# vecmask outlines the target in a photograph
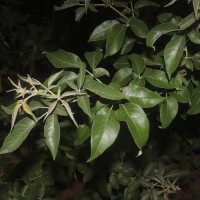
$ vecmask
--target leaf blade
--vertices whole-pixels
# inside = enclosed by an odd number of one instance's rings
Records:
[[[121,121],[125,121],[127,124],[133,138],[138,148],[141,149],[146,143],[148,139],[149,133],[149,123],[148,119],[146,115],[141,107],[133,103],[126,103],[120,105],[120,109],[116,111],[117,115],[117,118]]]
[[[46,120],[44,127],[44,134],[46,143],[48,147],[49,148],[53,158],[55,160],[58,151],[58,147],[60,142],[60,127],[57,116],[58,115],[52,114],[51,115],[50,114]]]
[[[177,29],[179,28],[175,25],[171,23],[164,23],[160,24],[156,26],[152,29],[149,32],[146,39],[146,45],[153,48],[155,47],[153,45],[158,38],[165,34],[179,30]]]
[[[177,101],[174,97],[170,96],[168,97],[166,97],[166,101],[161,105],[160,112],[160,120],[162,124],[162,126],[161,127],[165,129],[166,128],[167,128],[176,116],[178,111],[178,105]]]
[[[7,136],[3,143],[3,145],[0,150],[0,154],[3,154],[12,152],[16,150],[22,143],[26,138],[32,129],[36,124],[35,121],[27,117],[25,117],[16,124],[13,129]]]
[[[125,27],[121,24],[117,24],[113,26],[111,30],[110,28],[107,32],[106,37],[106,49],[105,56],[103,57],[111,56],[117,53],[121,47],[122,47],[126,31],[126,27]]]
[[[116,139],[118,135],[120,126],[118,122],[112,109],[104,108],[103,107],[97,114],[94,119],[92,127],[91,142],[91,155],[88,161],[89,162],[93,160],[99,156],[107,149],[113,144]]]
[[[164,50],[164,58],[166,70],[167,74],[170,80],[172,74],[177,68],[180,62],[181,58],[182,57],[185,45],[185,37],[183,36],[177,35],[176,34],[166,46]]]

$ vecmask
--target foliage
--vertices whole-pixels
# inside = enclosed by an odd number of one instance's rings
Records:
[[[86,154],[83,159],[73,158],[73,172],[77,171],[83,174],[83,182],[91,182],[95,172],[95,164],[108,152],[118,155],[118,153],[111,152],[117,143],[124,140],[123,135],[128,132],[134,143],[131,156],[137,155],[146,158],[142,153],[155,140],[152,136],[153,131],[170,130],[178,117],[185,121],[190,116],[200,114],[200,108],[199,98],[200,93],[198,72],[199,68],[199,26],[198,22],[200,1],[196,0],[183,2],[189,9],[183,13],[173,12],[177,5],[181,5],[181,1],[172,1],[165,4],[153,1],[140,0],[132,2],[113,0],[106,0],[99,3],[88,0],[67,0],[63,5],[54,7],[56,12],[71,7],[76,7],[75,21],[79,21],[88,11],[101,12],[101,6],[115,12],[117,16],[112,19],[106,20],[96,26],[90,36],[89,41],[96,48],[88,52],[85,52],[84,57],[61,49],[52,52],[46,51],[44,53],[51,64],[61,70],[48,77],[43,83],[29,75],[25,77],[19,76],[18,82],[10,81],[16,93],[17,102],[9,106],[2,106],[3,111],[11,116],[11,128],[0,150],[0,154],[10,153],[19,148],[29,135],[38,126],[42,127],[44,143],[49,149],[55,162],[63,150],[61,149],[63,131],[69,130],[77,133],[72,138],[74,148],[85,148],[89,143],[91,148],[90,155]],[[104,176],[96,180],[98,191],[104,198],[117,199],[167,199],[170,194],[179,191],[179,187],[176,185],[177,177],[185,175],[187,171],[177,170],[167,170],[162,163],[163,161],[157,162],[156,158],[150,161],[145,162],[145,167],[141,165],[137,166],[132,161],[139,161],[140,157],[128,158],[124,161],[114,159],[108,163]],[[157,16],[150,20],[151,15]]]

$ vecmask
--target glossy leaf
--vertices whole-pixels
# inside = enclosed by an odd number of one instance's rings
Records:
[[[1,107],[6,114],[11,115],[12,115],[14,109],[16,105],[16,103],[14,103],[8,106],[5,106],[1,105]]]
[[[132,17],[129,21],[130,26],[135,35],[141,38],[146,38],[149,31],[144,21],[137,19],[134,17]]]
[[[56,73],[49,77],[47,85],[48,85],[49,88],[55,80],[56,81],[63,72],[63,70],[61,71]]]
[[[104,68],[96,68],[95,70],[94,68],[93,75],[96,79],[97,78],[105,75],[109,77],[110,76],[109,71]]]
[[[156,3],[152,1],[146,0],[139,0],[135,3],[134,8],[136,9],[145,7],[150,6],[160,7],[159,4]]]
[[[135,39],[131,38],[125,37],[125,39],[122,47],[120,53],[120,55],[123,55],[129,53],[132,49],[134,45],[135,41]]]
[[[147,57],[144,58],[144,60],[146,65],[155,66],[159,66],[163,67],[164,66],[163,55],[162,56],[163,52],[161,53],[159,52],[158,54]]]
[[[122,56],[120,57],[116,60],[114,64],[113,64],[116,69],[122,69],[120,68],[130,67],[130,65],[129,61],[128,56]]]
[[[136,85],[141,87],[145,87],[145,79],[143,78],[134,78],[129,84],[129,86],[133,86],[131,85],[135,86]]]
[[[119,70],[118,70],[113,77],[112,82],[114,82],[118,83],[122,86],[123,86],[129,82],[132,78],[132,69],[130,68],[123,68]]]
[[[96,51],[91,52],[87,52],[86,51],[85,56],[91,68],[94,70],[97,66],[103,57],[103,53],[102,53],[101,49],[98,48]]]
[[[85,124],[81,125],[79,125],[76,132],[75,144],[78,145],[80,145],[81,144],[91,136],[91,128]]]
[[[101,24],[99,25],[95,28],[90,36],[89,41],[97,41],[106,39],[106,32],[110,29],[112,29],[114,25],[118,24],[120,23],[116,20],[109,20],[105,21]]]
[[[156,47],[153,46],[157,39],[161,37],[163,35],[168,33],[173,32],[178,30],[178,27],[172,23],[162,23],[164,24],[160,24],[156,26],[152,29],[150,31],[147,36],[146,42],[147,46],[154,48]]]
[[[133,71],[138,75],[141,75],[145,68],[145,63],[143,57],[137,54],[134,53],[130,55],[129,58],[131,60],[132,64]]]
[[[186,87],[182,86],[182,87],[177,89],[177,91],[172,92],[171,91],[170,96],[173,96],[178,102],[183,103],[189,103],[190,99],[190,95],[189,91]]]
[[[200,34],[198,30],[192,30],[192,31],[187,34],[187,35],[190,40],[191,41],[196,44],[200,44]]]
[[[46,55],[49,61],[51,62],[54,67],[59,68],[66,68],[70,67],[74,68],[78,68],[83,65],[83,63],[80,58],[76,55],[72,53],[68,52],[65,51],[60,49],[61,50],[58,50],[54,52],[47,52]]]
[[[161,128],[167,128],[174,119],[176,117],[178,110],[178,105],[177,101],[174,97],[170,96],[168,97],[166,97],[166,99],[161,106],[160,111],[160,120],[162,124]]]
[[[109,86],[102,83],[96,82],[98,81],[91,80],[87,81],[84,85],[84,87],[85,89],[90,91],[100,96],[100,97],[112,100],[119,100],[124,98],[124,97],[120,91],[116,90],[113,88]]]
[[[125,103],[127,104],[122,104],[120,105],[120,109],[116,112],[117,116],[117,118],[121,121],[125,121],[127,124],[133,138],[138,148],[141,149],[146,143],[148,139],[149,133],[149,122],[147,117],[145,113],[141,107],[136,104],[132,103]]]
[[[62,76],[58,82],[57,84],[59,85],[64,84],[66,84],[68,81],[72,81],[77,79],[77,74],[71,71],[65,71],[67,72],[63,72]]]
[[[143,108],[148,108],[153,107],[160,103],[165,99],[159,95],[159,94],[147,89],[148,88],[138,86],[136,85],[132,85],[124,88],[122,92],[123,92],[129,101],[138,105],[142,107]]]
[[[78,76],[77,81],[77,85],[80,91],[80,89],[81,89],[83,85],[85,80],[86,70],[86,65],[85,64],[80,67]]]
[[[113,109],[103,108],[97,113],[95,117],[92,125],[91,144],[91,155],[89,160],[87,161],[91,161],[93,160],[99,156],[107,149],[113,144],[117,137],[119,132],[120,125],[116,118],[114,112],[111,110]]]
[[[191,106],[188,112],[189,115],[193,115],[198,114],[200,113],[200,88],[198,87],[196,88],[195,88],[191,96]]]
[[[151,69],[150,70],[149,68],[145,70],[144,75],[145,79],[151,84],[156,87],[160,88],[169,89],[177,88],[179,86],[176,82],[174,78],[172,78],[169,82],[165,72],[164,71]]]
[[[84,112],[85,113],[90,117],[91,117],[90,103],[89,98],[87,95],[82,95],[84,96],[77,96],[77,101],[78,105]]]
[[[30,101],[28,105],[31,110],[32,111],[42,108],[44,108],[44,106],[42,105],[43,104],[38,101],[31,101],[31,103]]]
[[[51,114],[46,120],[44,127],[44,134],[46,143],[51,152],[53,159],[55,160],[58,151],[58,147],[60,142],[60,126],[58,120],[57,115],[53,114]]]
[[[173,73],[177,68],[179,64],[184,51],[185,43],[185,37],[183,36],[177,35],[176,34],[166,46],[164,50],[164,58],[166,71],[169,78],[170,79]]]
[[[161,13],[161,14],[157,16],[158,22],[163,23],[167,23],[171,21],[173,17],[173,13]]]
[[[113,26],[111,30],[110,28],[107,32],[106,37],[106,48],[105,57],[110,56],[111,56],[117,53],[121,47],[122,47],[126,31],[126,27],[125,27],[121,24],[117,24]]]
[[[191,60],[197,70],[200,70],[200,52],[198,52],[193,55]]]
[[[198,13],[200,6],[200,0],[193,0],[193,4],[194,12],[196,19],[198,19]]]
[[[180,29],[183,30],[187,28],[193,24],[197,19],[198,17],[199,19],[200,13],[199,11],[196,17],[195,16],[194,12],[192,12],[192,13],[182,20],[179,25]]]
[[[27,117],[25,117],[16,124],[13,129],[7,136],[4,141],[3,144],[2,148],[0,150],[0,154],[2,154],[9,153],[14,151],[21,145],[28,135],[32,129],[36,124],[35,121]]]

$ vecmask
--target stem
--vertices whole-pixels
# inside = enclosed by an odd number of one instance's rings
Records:
[[[117,13],[122,17],[128,21],[129,20],[128,17],[127,17],[122,13],[114,7],[111,5],[109,5],[110,8]]]

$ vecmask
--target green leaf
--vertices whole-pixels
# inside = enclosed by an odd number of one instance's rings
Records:
[[[191,41],[196,44],[200,44],[200,34],[198,30],[192,30],[192,31],[187,34],[187,35],[190,40]]]
[[[153,45],[157,39],[161,37],[162,35],[175,31],[179,30],[178,29],[178,27],[172,23],[162,23],[164,24],[160,24],[156,26],[152,29],[150,31],[147,36],[146,42],[147,46],[154,48],[156,48]]]
[[[172,170],[167,173],[166,174],[164,177],[165,178],[176,178],[177,177],[178,178],[184,176],[186,176],[190,173],[188,171],[184,170]]]
[[[189,115],[193,115],[198,114],[200,113],[200,88],[198,87],[196,88],[195,88],[191,96],[191,106],[188,112]]]
[[[146,65],[155,66],[159,66],[163,67],[164,66],[164,62],[162,57],[164,56],[160,54],[163,54],[163,52],[161,53],[159,52],[158,54],[147,57],[144,58],[145,62]]]
[[[63,106],[58,102],[55,107],[53,111],[53,114],[63,116],[67,116],[68,115],[65,109],[63,109]],[[51,102],[50,102],[43,100],[43,101],[48,107],[51,106]]]
[[[82,95],[84,96],[77,96],[77,101],[78,105],[84,112],[85,113],[91,118],[91,114],[90,105],[89,97],[86,95]]]
[[[162,124],[162,126],[161,127],[165,129],[166,128],[167,128],[174,119],[176,117],[178,110],[178,105],[177,101],[174,97],[170,96],[168,97],[166,97],[166,99],[161,106],[160,111],[160,120]]]
[[[68,52],[65,51],[60,49],[61,50],[58,50],[54,52],[46,52],[46,55],[48,59],[52,64],[54,67],[59,68],[66,68],[70,67],[74,68],[78,68],[84,64],[78,56],[72,53]]]
[[[172,14],[174,13],[163,13],[157,16],[158,22],[163,23],[167,23],[171,21],[174,15]]]
[[[32,129],[36,124],[35,121],[27,117],[25,117],[16,124],[15,125],[12,131],[8,134],[3,143],[3,145],[1,149],[0,150],[0,154],[3,154],[12,152],[16,150],[22,143],[26,138]]]
[[[96,82],[98,81],[90,80],[86,82],[85,81],[84,88],[98,95],[103,98],[113,100],[119,100],[124,98],[124,94],[123,96],[122,93],[119,92],[121,91],[116,90],[113,88],[109,86],[102,83]]]
[[[68,1],[64,1],[64,3],[60,6],[59,7],[57,6],[54,7],[54,10],[57,11],[65,9],[71,7],[78,5],[79,5],[79,0],[66,0]]]
[[[185,43],[185,37],[183,36],[177,35],[176,34],[166,46],[164,50],[164,58],[166,71],[169,78],[170,79],[173,73],[177,68],[179,64],[184,51]]]
[[[193,6],[196,20],[197,18],[198,20],[198,13],[200,6],[200,0],[193,0]]]
[[[144,21],[134,18],[136,17],[131,17],[133,18],[130,18],[129,23],[131,28],[135,35],[141,38],[146,38],[149,31]]]
[[[89,127],[85,124],[81,125],[79,125],[76,132],[75,145],[79,145],[81,144],[91,136],[91,128]]]
[[[146,0],[139,0],[135,3],[134,8],[136,9],[145,7],[150,6],[160,7],[159,4],[156,3],[152,1]]]
[[[86,51],[85,56],[89,64],[93,71],[99,63],[103,57],[103,55],[102,50],[98,48],[96,51],[91,52],[87,52]]]
[[[96,79],[97,78],[105,75],[109,77],[110,76],[109,71],[104,68],[96,68],[95,70],[94,68],[93,75]]]
[[[200,52],[197,53],[192,56],[192,61],[194,65],[197,70],[200,70]]]
[[[144,76],[147,81],[154,86],[159,88],[170,89],[171,89],[179,87],[179,83],[175,81],[177,80],[173,78],[172,78],[169,82],[165,72],[160,70],[156,70],[147,68],[144,73]]]
[[[11,115],[12,115],[14,109],[16,105],[16,103],[14,103],[8,106],[5,106],[1,105],[2,108],[6,114]]]
[[[184,30],[193,24],[197,19],[198,17],[199,19],[200,13],[199,11],[196,17],[195,16],[194,12],[193,12],[185,18],[180,22],[179,26],[181,30]]]
[[[85,7],[80,7],[76,9],[75,12],[75,21],[79,22],[83,16],[86,12]]]
[[[69,116],[72,120],[77,128],[78,126],[78,125],[74,117],[70,106],[67,101],[63,100],[61,101],[63,106],[66,110]]]
[[[134,53],[130,55],[129,58],[131,60],[132,64],[133,71],[138,75],[141,75],[145,68],[145,65],[143,57],[137,54]]]
[[[127,55],[123,56],[122,56],[117,59],[114,64],[113,64],[116,69],[122,69],[120,68],[130,67],[130,65],[129,60]]]
[[[141,87],[145,87],[145,79],[143,78],[134,78],[129,84],[129,86],[135,86],[136,85]]]
[[[46,143],[50,150],[53,158],[55,160],[58,151],[58,147],[60,142],[60,126],[58,120],[57,115],[53,114],[47,117],[44,127],[44,135],[46,139],[45,138]]]
[[[126,96],[129,101],[138,105],[142,107],[143,108],[148,108],[153,107],[158,104],[164,100],[164,98],[159,95],[159,94],[147,89],[148,88],[138,86],[136,85],[132,85],[124,88],[122,92]]]
[[[164,6],[165,7],[167,7],[172,5],[178,0],[171,0],[169,3]]]
[[[77,80],[77,85],[79,89],[79,91],[82,87],[85,80],[86,70],[86,65],[85,64],[81,66],[80,67],[79,72]]]
[[[152,162],[150,163],[144,168],[143,173],[143,177],[145,177],[151,175],[157,167],[158,163],[156,162]]]
[[[126,31],[126,27],[124,25],[120,24],[117,24],[113,26],[111,30],[110,28],[107,32],[106,37],[106,49],[105,56],[103,57],[111,56],[117,53],[121,47],[122,47]]]
[[[125,121],[127,124],[133,138],[138,148],[141,149],[146,143],[148,139],[149,133],[149,122],[147,117],[145,113],[141,107],[133,103],[125,103],[127,104],[122,104],[120,105],[120,109],[116,111],[117,117],[120,121]]]
[[[120,52],[120,55],[123,55],[129,53],[132,49],[134,45],[135,41],[135,39],[131,38],[125,37],[123,45]]]
[[[55,80],[56,81],[63,72],[63,70],[54,74],[48,78],[48,83],[47,84],[49,88]]]
[[[63,74],[59,81],[58,81],[57,85],[65,84],[69,81],[76,80],[77,78],[77,74],[71,71],[65,71],[67,72],[63,72]]]
[[[43,106],[40,102],[36,101],[31,101],[31,103],[30,101],[28,105],[29,107],[32,111],[43,108]]]
[[[110,29],[112,29],[114,25],[118,24],[120,23],[116,20],[109,20],[105,21],[101,24],[96,27],[93,31],[91,35],[90,34],[89,42],[93,41],[97,41],[106,39],[106,32]]]
[[[103,108],[97,113],[95,117],[92,125],[91,144],[91,155],[89,160],[88,161],[88,162],[93,160],[99,156],[107,149],[113,144],[117,137],[119,132],[120,125],[116,118],[114,112],[111,110],[113,109]]]
[[[132,69],[130,68],[123,68],[119,70],[118,70],[113,77],[112,82],[114,82],[118,83],[122,86],[126,85],[132,78]]]
[[[173,96],[178,102],[183,103],[189,103],[190,99],[190,95],[189,91],[186,87],[182,86],[182,87],[177,89],[177,91],[172,92],[171,91],[170,96]]]

